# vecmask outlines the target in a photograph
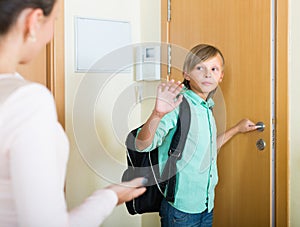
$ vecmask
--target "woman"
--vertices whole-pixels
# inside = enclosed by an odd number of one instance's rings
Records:
[[[138,196],[144,192],[143,179],[139,178],[121,185],[112,185],[104,189],[96,191],[78,207],[68,213],[64,196],[64,188],[65,174],[68,156],[69,143],[63,129],[58,122],[53,97],[45,86],[27,81],[15,71],[18,64],[25,64],[31,61],[44,46],[52,39],[54,22],[59,10],[58,0],[0,0],[0,7],[0,226],[49,226],[53,227],[64,226],[98,226],[111,212],[115,206]]]

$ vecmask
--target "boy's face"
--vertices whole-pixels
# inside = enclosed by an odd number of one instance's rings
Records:
[[[185,74],[185,79],[190,81],[190,86],[191,90],[192,90],[202,98],[205,100],[210,92],[217,88],[218,84],[222,81],[223,75],[223,64],[221,56],[218,53],[217,55],[206,60],[196,65],[189,74]]]

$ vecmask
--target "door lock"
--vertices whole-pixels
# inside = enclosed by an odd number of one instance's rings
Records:
[[[261,151],[265,149],[266,145],[266,143],[263,139],[259,139],[256,143],[256,145],[257,149]]]

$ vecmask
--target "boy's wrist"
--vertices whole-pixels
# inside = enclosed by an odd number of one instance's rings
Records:
[[[165,114],[154,109],[152,112],[153,115],[157,117],[162,118]]]
[[[234,135],[237,134],[241,133],[240,129],[238,124],[233,127]]]

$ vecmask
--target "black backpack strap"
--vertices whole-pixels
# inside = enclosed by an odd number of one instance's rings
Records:
[[[183,100],[179,108],[179,115],[177,123],[177,127],[172,140],[169,151],[169,157],[166,163],[163,171],[161,177],[161,187],[164,192],[167,185],[167,190],[166,197],[167,201],[173,202],[175,201],[175,197],[176,175],[177,171],[176,162],[181,159],[187,136],[190,127],[191,115],[190,107],[188,102],[183,96]]]

